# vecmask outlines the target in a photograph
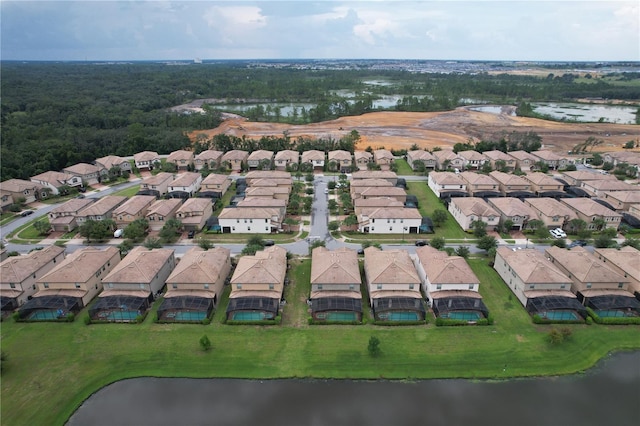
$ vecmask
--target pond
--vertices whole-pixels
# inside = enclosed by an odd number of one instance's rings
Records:
[[[622,124],[635,124],[637,107],[628,106],[597,104],[563,103],[535,103],[531,105],[536,113],[552,117],[556,119],[563,119],[568,121],[585,122],[602,122]]]
[[[640,387],[640,352],[614,354],[584,375],[503,381],[436,380],[411,382],[383,381],[295,380],[178,379],[140,378],[121,381],[108,386],[91,396],[68,421],[69,426],[112,425],[279,425],[428,425],[557,425],[570,426],[599,425],[634,426],[640,418],[638,391]]]

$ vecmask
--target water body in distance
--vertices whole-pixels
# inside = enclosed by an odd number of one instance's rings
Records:
[[[516,425],[520,426],[559,425],[565,426],[606,425],[627,426],[640,424],[640,352],[615,354],[585,375],[515,380],[499,382],[456,380],[433,380],[408,383],[385,381],[320,381],[286,380],[261,381],[224,379],[174,379],[140,378],[121,381],[105,387],[89,398],[68,421],[69,426],[110,425],[259,425],[263,426],[414,425],[462,425],[487,426]]]

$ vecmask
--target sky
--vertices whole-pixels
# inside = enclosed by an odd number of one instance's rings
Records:
[[[351,1],[315,0],[276,1],[272,0],[198,1],[20,1],[0,0],[0,59],[5,60],[82,60],[97,61],[213,59],[433,59],[448,60],[640,61],[640,2],[607,0],[529,1],[514,0],[490,1],[483,0],[411,1],[381,0]]]

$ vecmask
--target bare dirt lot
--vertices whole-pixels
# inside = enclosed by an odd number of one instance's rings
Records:
[[[591,136],[604,140],[604,144],[596,148],[597,151],[611,151],[619,149],[626,141],[640,139],[640,126],[602,123],[577,124],[556,122],[515,116],[504,114],[495,114],[473,111],[461,107],[452,111],[427,113],[407,112],[377,112],[356,116],[342,117],[335,120],[304,125],[293,125],[278,123],[250,122],[240,118],[228,119],[218,128],[193,132],[189,136],[195,141],[199,134],[209,138],[221,133],[242,137],[258,138],[269,135],[280,136],[286,133],[294,139],[300,136],[318,138],[339,138],[356,129],[362,137],[358,148],[363,149],[369,146],[373,148],[408,149],[414,144],[424,148],[445,147],[471,139],[476,140],[504,132],[516,131],[521,132],[533,131],[542,137],[545,148],[564,153]]]

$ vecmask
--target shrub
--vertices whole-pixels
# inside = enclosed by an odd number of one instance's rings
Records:
[[[380,345],[380,341],[377,337],[373,336],[371,336],[368,343],[368,351],[370,355],[370,356],[375,357],[379,356],[381,352]]]
[[[67,322],[73,322],[75,319],[75,314],[71,312],[69,312],[66,316],[65,318]]]
[[[209,325],[211,322],[211,318],[206,317],[206,318],[203,319],[202,322],[203,325]]]
[[[12,318],[17,322],[21,320],[20,317],[19,311],[18,313],[17,311],[12,314]]]
[[[549,332],[547,336],[550,343],[553,344],[558,344],[562,343],[564,339],[563,335],[558,329],[554,328],[552,328]]]
[[[145,318],[145,316],[143,315],[138,315],[137,317],[136,315],[135,322],[139,324],[143,322]]]
[[[211,342],[207,335],[204,335],[199,339],[199,343],[203,351],[207,351],[211,349]]]
[[[85,318],[83,320],[85,325],[90,325],[92,321],[90,316],[87,313],[87,315],[83,317]]]
[[[593,320],[591,316],[590,316],[586,318],[586,323],[587,325],[591,325],[593,324]]]

